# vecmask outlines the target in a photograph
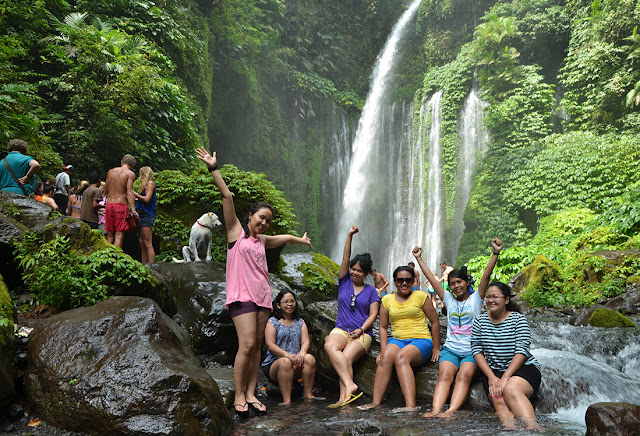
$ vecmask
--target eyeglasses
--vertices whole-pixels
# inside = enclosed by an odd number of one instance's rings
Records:
[[[279,303],[282,305],[284,305],[295,304],[295,300],[283,300]]]
[[[408,277],[410,278],[401,278],[399,277],[395,279],[395,281],[397,284],[401,284],[405,283],[410,284],[414,282],[414,278]]]
[[[494,300],[502,299],[506,298],[502,295],[486,295],[485,298],[485,300]]]
[[[350,303],[350,307],[353,311],[354,310],[356,301],[356,296],[354,293],[351,297]]]

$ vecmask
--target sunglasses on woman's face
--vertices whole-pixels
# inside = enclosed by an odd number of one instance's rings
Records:
[[[408,277],[410,278],[401,278],[399,277],[395,279],[395,281],[397,284],[401,284],[405,283],[409,284],[414,282],[414,278]]]

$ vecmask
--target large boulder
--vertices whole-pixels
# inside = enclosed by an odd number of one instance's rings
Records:
[[[636,325],[628,318],[623,315],[619,312],[611,309],[601,308],[597,308],[592,314],[589,319],[589,325],[597,327],[636,327]]]
[[[197,353],[210,355],[225,351],[228,358],[225,363],[229,363],[229,359],[236,353],[238,344],[235,329],[225,304],[226,300],[225,265],[218,262],[188,262],[184,263],[163,263],[150,265],[151,270],[157,273],[168,287],[174,303],[177,317],[192,338]],[[287,284],[271,273],[270,278],[273,298],[283,289],[292,290]]]
[[[607,308],[613,309],[618,311],[625,315],[635,315],[640,314],[640,283],[634,282],[627,287],[624,293],[610,300],[606,305]]]
[[[75,309],[48,318],[39,323],[31,334],[29,344],[29,364],[25,376],[25,390],[31,404],[40,416],[57,427],[99,435],[170,435],[178,434],[201,435],[224,435],[232,432],[232,423],[215,382],[202,367],[191,349],[188,335],[150,299],[134,297],[114,297],[91,307]]]
[[[11,348],[14,329],[15,316],[14,312],[13,303],[8,291],[7,287],[3,280],[2,275],[0,275],[0,386],[3,386],[0,390],[0,409],[8,405],[12,401],[16,394],[13,370],[12,369],[12,363],[9,357],[12,355]]]
[[[640,405],[636,405],[627,403],[597,403],[590,406],[586,411],[585,418],[587,429],[586,436],[628,436],[637,435],[640,424]]]

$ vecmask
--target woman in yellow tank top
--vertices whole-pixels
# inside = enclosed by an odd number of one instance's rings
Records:
[[[426,293],[412,290],[416,272],[410,266],[399,266],[393,273],[394,282],[397,288],[397,293],[388,294],[383,297],[379,318],[379,328],[381,352],[376,361],[377,367],[374,385],[373,400],[371,404],[359,407],[363,411],[378,406],[381,402],[389,383],[394,367],[405,399],[405,407],[401,410],[410,410],[416,408],[416,398],[415,379],[413,368],[422,365],[430,359],[435,362],[439,359],[440,326],[438,317]],[[391,323],[392,337],[388,338],[387,329]],[[432,325],[430,334],[428,327],[427,317]]]

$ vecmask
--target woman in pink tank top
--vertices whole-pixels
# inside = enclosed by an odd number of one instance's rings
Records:
[[[235,387],[234,410],[240,417],[249,416],[249,407],[259,414],[266,413],[266,408],[256,397],[257,378],[260,365],[261,347],[266,327],[272,308],[272,297],[267,266],[265,249],[277,247],[288,243],[308,245],[311,249],[311,242],[306,233],[301,237],[290,235],[264,235],[274,217],[273,207],[267,203],[261,202],[251,207],[245,226],[237,217],[231,193],[217,168],[217,157],[215,151],[212,156],[205,148],[197,148],[198,159],[206,163],[222,196],[223,212],[228,242],[228,250],[226,276],[226,303],[237,332],[239,347],[234,363],[234,377]]]

